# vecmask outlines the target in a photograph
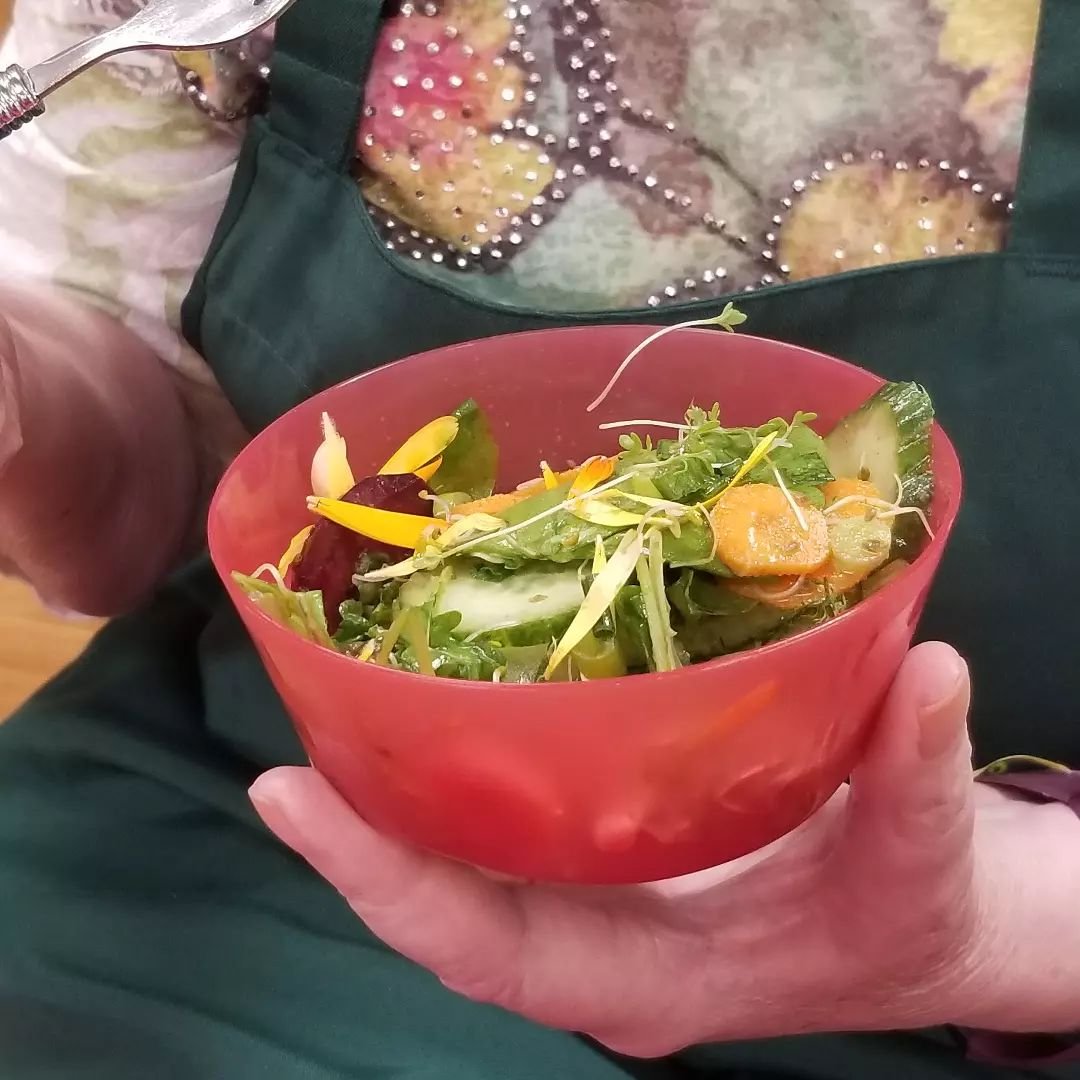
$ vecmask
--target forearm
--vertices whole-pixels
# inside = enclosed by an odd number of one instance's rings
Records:
[[[986,988],[972,1000],[970,1010],[956,1021],[964,1027],[1014,1033],[1080,1031],[1080,816],[1064,802],[1035,802],[1008,791],[985,790],[979,815],[978,831],[994,838],[994,844],[977,843],[982,871],[997,881],[1010,883],[999,901],[1000,913],[986,929],[980,955],[993,976],[980,980]]]
[[[0,284],[0,361],[3,384],[0,424],[0,552],[9,566],[28,579],[47,602],[92,614],[114,614],[135,604],[178,557],[191,527],[196,495],[196,465],[184,410],[169,372],[143,342],[117,320],[68,295],[39,287]]]

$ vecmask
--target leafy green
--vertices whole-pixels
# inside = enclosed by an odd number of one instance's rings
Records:
[[[741,614],[697,617],[683,621],[676,631],[678,641],[694,660],[707,660],[769,640],[790,617],[789,613],[765,604],[756,604]]]
[[[614,603],[615,613],[616,639],[629,669],[642,671],[652,669],[651,644],[647,611],[641,587],[636,585],[627,585],[619,593]]]
[[[647,553],[638,560],[637,575],[643,601],[650,638],[651,653],[656,671],[674,671],[680,666],[679,659],[674,649],[668,600],[665,590],[663,571],[663,560],[660,536],[655,532],[650,536]]]
[[[355,655],[371,640],[377,640],[391,625],[394,621],[398,596],[403,584],[399,580],[380,583],[360,583],[357,587],[357,598],[343,602],[339,609],[341,622],[333,638],[334,645],[349,655]]]
[[[452,612],[431,618],[428,627],[428,645],[435,674],[440,677],[491,682],[496,672],[506,664],[501,651],[491,644],[480,640],[468,641],[455,637],[454,632],[460,620],[460,616]],[[394,653],[399,667],[414,672],[419,671],[419,662],[412,646],[407,644]]]
[[[234,572],[232,578],[246,595],[276,621],[300,636],[318,644],[330,646],[330,641],[321,591],[294,592],[281,584]]]
[[[551,650],[550,644],[519,647],[507,647],[501,651],[505,661],[503,681],[507,683],[532,683],[539,682],[545,669]]]
[[[441,465],[430,481],[430,489],[437,495],[467,493],[471,499],[487,498],[493,493],[498,467],[498,447],[492,436],[486,415],[473,399],[469,399],[452,414],[458,419],[459,425],[457,436],[443,452]]]
[[[716,581],[713,575],[688,569],[666,590],[669,600],[678,613],[686,620],[706,616],[731,616],[744,614],[756,605],[755,601],[739,596]]]

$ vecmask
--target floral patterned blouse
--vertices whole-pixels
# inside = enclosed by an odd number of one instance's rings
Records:
[[[407,0],[385,21],[357,132],[357,180],[387,248],[479,292],[555,310],[594,310],[662,304],[896,261],[994,250],[1004,243],[1016,183],[1039,0]],[[179,374],[208,439],[227,421],[210,376],[176,333],[180,304],[224,202],[246,115],[261,107],[272,50],[268,35],[209,55],[127,56],[90,72],[53,97],[45,116],[0,146],[0,242],[14,271],[60,282],[108,306],[130,322]],[[134,12],[142,0],[17,0],[14,25],[2,59],[30,63]]]

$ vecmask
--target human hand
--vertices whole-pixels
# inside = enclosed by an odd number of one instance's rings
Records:
[[[1065,1030],[1080,1019],[1080,936],[1075,925],[1075,897],[1080,894],[1080,825],[1066,808],[1025,804],[973,783],[966,723],[969,687],[965,665],[949,647],[932,643],[913,650],[895,682],[868,753],[847,786],[804,826],[762,852],[702,874],[656,885],[612,888],[554,887],[497,883],[476,870],[412,850],[373,832],[313,769],[275,769],[254,784],[251,797],[267,825],[339,890],[376,935],[469,998],[502,1006],[546,1025],[587,1033],[618,1052],[647,1058],[699,1042],[837,1030],[912,1028],[950,1022],[1014,1030]],[[1066,958],[1053,977],[1043,966],[1053,956]]]
[[[98,615],[116,614],[132,606],[154,585],[176,558],[191,529],[196,480],[190,434],[177,391],[159,359],[118,320],[64,294],[38,286],[4,284],[0,289],[0,572],[27,579],[48,605]]]

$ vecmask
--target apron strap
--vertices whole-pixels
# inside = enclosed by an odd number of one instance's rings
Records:
[[[336,171],[348,171],[356,154],[356,132],[367,76],[378,40],[382,8],[381,0],[299,0],[279,22],[276,33],[268,118],[270,126]]]
[[[1042,0],[1042,14],[1026,117],[1024,144],[1009,250],[1049,256],[1080,256],[1080,3],[1076,0]]]

